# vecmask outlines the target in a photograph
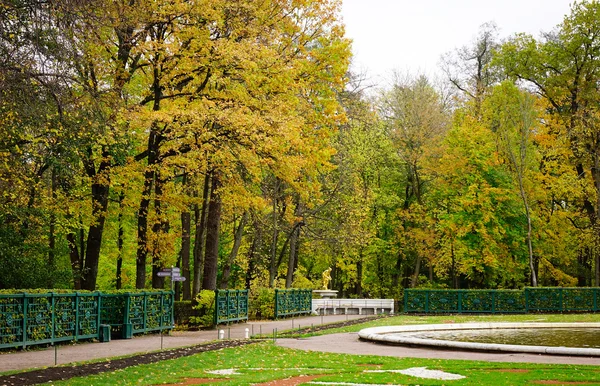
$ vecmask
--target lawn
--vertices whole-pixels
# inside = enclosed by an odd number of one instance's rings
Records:
[[[254,345],[208,352],[153,364],[131,367],[123,370],[82,378],[74,378],[64,382],[55,382],[56,385],[131,385],[190,384],[247,385],[302,376],[302,384],[353,385],[375,384],[400,385],[509,385],[564,384],[600,385],[600,366],[508,363],[495,363],[472,361],[401,358],[309,352],[281,348],[268,341]],[[600,322],[600,315],[573,314],[567,315],[460,316],[450,315],[419,317],[406,315],[376,320],[363,324],[328,331],[328,333],[359,330],[366,327],[389,324],[448,323],[495,321],[518,322],[533,321],[574,322],[579,321]],[[413,368],[426,368],[425,375],[440,375],[426,371],[439,370],[443,376],[462,379],[429,379],[401,373]]]
[[[473,361],[397,358],[355,355],[329,354],[291,350],[279,347],[269,341],[255,345],[209,352],[188,357],[135,367],[104,374],[54,383],[56,385],[145,385],[194,383],[207,382],[228,385],[247,385],[299,376],[317,375],[321,376],[311,381],[321,384],[371,384],[404,385],[408,384],[431,385],[520,385],[543,384],[600,384],[600,367],[592,366],[490,363]],[[458,380],[444,380],[420,378],[403,374],[397,371],[423,367],[465,377]]]

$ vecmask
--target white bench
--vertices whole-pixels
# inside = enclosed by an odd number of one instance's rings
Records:
[[[394,314],[394,299],[312,299],[312,310],[313,314],[333,315],[345,314],[354,315],[366,315],[389,314]]]

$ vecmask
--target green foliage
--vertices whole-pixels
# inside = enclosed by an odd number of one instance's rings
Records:
[[[250,290],[249,301],[249,319],[262,320],[274,318],[275,310],[275,293],[274,289],[266,288],[254,288]]]
[[[174,317],[176,325],[184,325],[188,323],[191,317],[193,317],[194,311],[192,301],[174,301]]]
[[[211,290],[203,290],[199,292],[196,298],[196,303],[193,307],[197,312],[198,316],[191,316],[189,319],[190,323],[204,327],[209,327],[214,325],[215,309],[215,292]]]

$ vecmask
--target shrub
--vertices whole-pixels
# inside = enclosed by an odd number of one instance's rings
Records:
[[[190,316],[189,320],[190,323],[198,325],[202,327],[210,327],[214,325],[215,305],[215,292],[210,290],[203,290],[196,296],[196,304],[193,309],[197,310],[198,316]]]
[[[254,320],[267,319],[273,319],[275,312],[274,301],[275,297],[275,293],[274,289],[266,288],[254,288],[250,290],[249,301],[249,318]]]
[[[190,318],[194,315],[194,311],[192,307],[192,300],[186,301],[174,301],[174,314],[175,324],[179,325],[188,323]]]

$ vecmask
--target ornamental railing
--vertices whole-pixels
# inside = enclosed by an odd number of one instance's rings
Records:
[[[215,309],[214,324],[217,325],[222,323],[226,323],[244,321],[248,321],[248,298],[249,292],[246,288],[245,290],[215,290]]]
[[[24,347],[40,344],[52,344],[57,342],[90,339],[109,340],[112,326],[112,331],[125,338],[131,338],[134,333],[147,332],[173,328],[173,292],[160,291],[162,292],[151,292],[116,294],[103,294],[99,292],[79,293],[40,293],[0,294],[0,348],[9,348]]]
[[[174,314],[173,293],[170,291],[159,291],[155,292],[126,293],[120,294],[102,294],[101,323],[110,325],[113,332],[124,338],[130,338],[137,333],[144,333],[172,329],[174,324]]]
[[[275,289],[275,310],[274,315],[276,319],[282,317],[298,315],[309,314],[312,312],[312,290],[308,289],[291,289],[285,290]]]
[[[540,312],[600,312],[600,288],[526,288],[522,290],[438,290],[404,289],[404,311],[419,313],[517,313]]]

